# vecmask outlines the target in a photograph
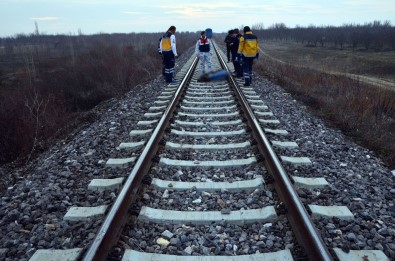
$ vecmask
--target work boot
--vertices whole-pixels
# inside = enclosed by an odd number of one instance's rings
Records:
[[[247,78],[246,77],[244,86],[250,86],[250,80],[251,79]]]

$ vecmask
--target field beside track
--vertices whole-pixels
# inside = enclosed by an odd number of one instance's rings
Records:
[[[278,61],[302,67],[305,67],[338,75],[344,75],[374,85],[395,90],[395,51],[367,51],[362,49],[354,50],[347,48],[341,49],[330,47],[310,46],[299,43],[287,41],[267,41],[263,40],[261,44],[261,48],[267,56]]]
[[[254,72],[263,75],[280,86],[293,95],[295,99],[301,101],[319,116],[323,118],[331,125],[335,126],[358,143],[376,152],[388,166],[395,167],[395,55],[395,51],[379,52],[346,49],[342,50],[328,47],[313,47],[294,42],[266,41],[263,38],[260,42],[262,52],[261,56],[254,66]]]

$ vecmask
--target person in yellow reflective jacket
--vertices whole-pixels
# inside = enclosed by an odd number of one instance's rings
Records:
[[[252,76],[252,69],[253,61],[256,57],[257,60],[259,56],[259,47],[258,49],[259,44],[257,36],[252,33],[250,28],[249,26],[245,26],[243,32],[244,30],[244,35],[240,38],[238,52],[239,60],[243,65],[243,74],[245,82],[244,86],[248,86],[251,84]]]
[[[161,52],[163,56],[164,66],[164,72],[165,78],[167,83],[171,83],[174,79],[174,77],[175,57],[177,57],[176,42],[175,36],[176,28],[175,26],[171,26],[168,30],[163,36],[160,42],[160,48],[159,52]]]

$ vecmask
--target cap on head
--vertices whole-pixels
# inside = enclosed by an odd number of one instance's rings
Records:
[[[245,26],[243,30],[244,32],[245,33],[251,31],[250,27],[249,26]]]
[[[171,27],[170,25],[169,31],[170,31],[174,30],[175,32],[176,28],[173,24]]]
[[[201,31],[201,35],[205,35],[207,33],[205,31]]]

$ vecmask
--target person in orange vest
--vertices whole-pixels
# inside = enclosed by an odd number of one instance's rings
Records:
[[[164,65],[164,71],[165,79],[167,83],[170,83],[174,81],[174,77],[175,57],[177,57],[178,56],[176,48],[176,39],[175,37],[176,27],[172,25],[163,36],[160,42],[160,52],[162,53]]]
[[[203,31],[201,32],[201,36],[197,41],[195,47],[195,53],[198,58],[199,56],[200,62],[200,68],[201,74],[203,74],[207,72],[205,68],[207,64],[207,66],[208,72],[212,70],[211,55],[210,51],[211,49],[211,41],[206,37],[206,33],[207,32]]]
[[[250,28],[249,26],[245,26],[243,30],[244,34],[240,39],[239,45],[238,52],[239,57],[242,59],[243,67],[243,74],[245,82],[244,86],[248,86],[251,84],[252,76],[252,69],[253,61],[256,57],[257,60],[259,56],[259,47],[258,49],[259,44],[257,36],[252,33]]]

